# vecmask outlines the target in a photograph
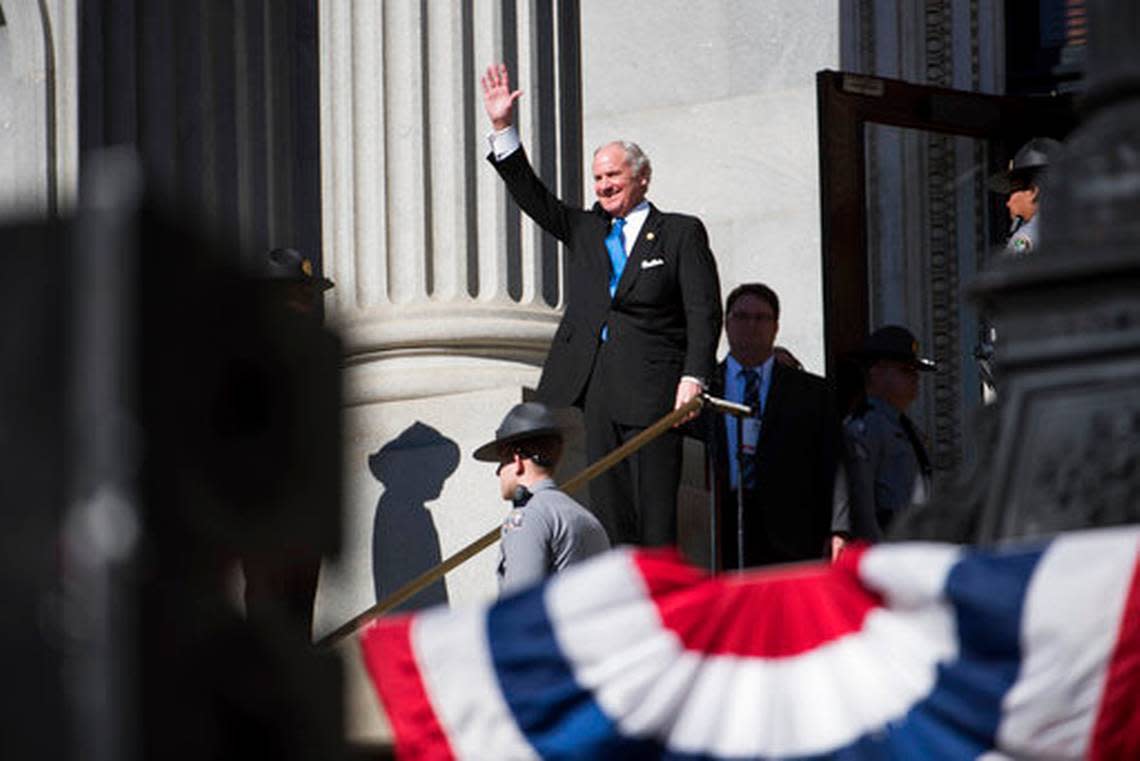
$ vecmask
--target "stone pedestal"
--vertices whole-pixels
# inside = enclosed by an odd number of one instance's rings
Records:
[[[472,450],[492,437],[496,423],[488,424],[488,412],[495,415],[523,399],[518,386],[422,399],[367,404],[349,408],[345,423],[345,510],[340,558],[323,568],[315,615],[315,635],[319,638],[495,526],[506,512],[491,465],[473,460]],[[408,602],[405,609],[440,603],[483,600],[494,595],[495,551],[488,550],[453,571],[444,582],[433,586]]]
[[[525,398],[525,389],[517,384],[494,389],[355,405],[345,410],[345,507],[340,558],[322,568],[314,619],[314,637],[321,637],[498,524],[509,508],[499,493],[493,465],[473,460],[473,450],[492,438],[504,412]],[[469,560],[400,608],[406,610],[436,604],[465,605],[487,600],[497,595],[495,571],[499,555],[495,546]],[[344,656],[348,735],[355,742],[386,742],[390,736],[353,639],[340,646]],[[571,433],[556,478],[562,482],[586,465],[580,417],[568,410],[562,420]],[[355,373],[349,372],[349,386]]]

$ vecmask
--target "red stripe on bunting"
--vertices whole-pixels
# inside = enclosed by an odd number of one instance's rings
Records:
[[[733,655],[745,657],[778,658],[795,656],[862,629],[867,613],[881,605],[881,599],[860,583],[856,569],[865,549],[859,548],[845,552],[841,562],[831,567],[823,563],[787,566],[712,577],[691,567],[679,565],[675,552],[638,552],[634,558],[665,627],[678,635],[686,649],[712,655]]]
[[[1138,558],[1122,613],[1119,632],[1109,665],[1105,687],[1092,738],[1090,759],[1140,759],[1140,556]]]
[[[385,707],[395,736],[397,758],[406,760],[449,761],[454,758],[454,754],[427,695],[411,644],[412,616],[405,615],[381,620],[363,631],[360,637],[360,644],[367,669]]]

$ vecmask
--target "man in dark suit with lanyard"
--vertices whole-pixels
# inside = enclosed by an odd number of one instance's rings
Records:
[[[753,407],[754,416],[740,420],[714,411],[706,411],[704,420],[711,461],[715,469],[715,489],[720,507],[721,566],[726,569],[738,567],[738,545],[743,544],[743,567],[825,558],[831,518],[831,501],[841,437],[832,394],[823,378],[794,368],[776,360],[773,349],[779,325],[780,304],[775,291],[761,283],[746,283],[734,289],[727,298],[725,321],[730,353],[718,367],[710,387],[712,394]],[[743,521],[738,521],[737,489],[743,484]],[[738,440],[742,445],[742,457],[738,457]]]
[[[568,207],[552,194],[533,173],[513,125],[513,105],[522,92],[511,90],[505,65],[490,66],[482,79],[485,108],[492,124],[490,160],[523,212],[567,247],[566,274],[567,306],[546,359],[538,389],[538,399],[552,406],[580,406],[584,409],[588,457],[594,462],[662,416],[698,396],[713,371],[722,318],[716,268],[703,224],[693,216],[661,212],[645,200],[651,173],[648,159],[634,143],[614,142],[597,149],[592,163],[597,203],[589,210]],[[614,543],[666,545],[676,543],[676,498],[681,466],[681,436],[671,430],[591,483],[591,506]]]

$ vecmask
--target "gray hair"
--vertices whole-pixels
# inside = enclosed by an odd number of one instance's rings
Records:
[[[629,164],[634,177],[643,178],[647,181],[651,179],[652,168],[649,158],[636,143],[630,141],[618,140],[599,146],[594,152],[595,158],[599,152],[610,145],[620,145],[625,153],[625,160]]]

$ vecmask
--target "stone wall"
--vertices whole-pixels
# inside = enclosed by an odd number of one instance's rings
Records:
[[[738,283],[757,280],[771,284],[783,301],[778,341],[791,349],[812,372],[823,373],[823,341],[815,72],[839,65],[839,5],[834,0],[802,2],[635,0],[620,3],[582,0],[583,95],[586,192],[590,196],[589,161],[594,147],[615,138],[637,141],[653,160],[654,174],[649,197],[658,207],[699,215],[708,226],[725,296]]]

